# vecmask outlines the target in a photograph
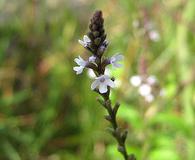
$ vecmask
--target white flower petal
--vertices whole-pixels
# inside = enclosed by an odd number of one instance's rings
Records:
[[[118,55],[115,55],[116,60],[119,61],[123,60],[124,58],[124,56],[120,54],[116,54]]]
[[[101,79],[101,78],[103,75],[100,76],[95,78],[97,80]]]
[[[79,58],[80,62],[85,62],[85,61],[80,55]]]
[[[83,71],[84,67],[80,66],[77,66],[72,69],[77,72],[75,73],[77,74],[81,74]]]
[[[130,83],[134,86],[137,87],[141,84],[142,80],[140,76],[136,75],[134,77],[133,75],[130,79]]]
[[[76,74],[81,74],[82,73],[84,68],[79,68],[81,69],[77,71]]]
[[[95,79],[99,80],[103,79],[101,78],[107,79],[110,77],[106,75],[102,75],[100,76],[95,78]]]
[[[77,41],[84,47],[86,47],[86,43],[84,41],[80,40]]]
[[[109,75],[104,75],[101,77],[104,77],[106,79],[110,79]]]
[[[79,55],[79,58],[75,58],[74,61],[80,66],[85,67],[87,63],[87,61],[83,60]]]
[[[105,75],[109,76],[108,77],[108,79],[111,73],[111,70],[108,68],[106,68],[105,71]]]
[[[147,84],[143,84],[139,87],[139,91],[140,95],[145,96],[149,95],[151,92],[151,87]]]
[[[87,72],[89,77],[94,79],[96,76],[93,70],[92,69],[88,69],[88,71]]]
[[[80,60],[79,58],[75,58],[74,60],[79,66]]]
[[[115,87],[115,83],[110,79],[107,79],[105,83],[106,83],[107,86],[109,86],[113,88]]]
[[[84,35],[83,39],[85,43],[90,43],[91,42],[90,38],[86,35]]]
[[[91,85],[91,89],[93,90],[101,83],[97,80],[95,80]]]
[[[74,67],[73,68],[74,71],[77,71],[81,68],[78,66]]]
[[[96,79],[92,86],[91,87],[93,88],[99,86],[99,92],[102,93],[106,93],[108,90],[107,86],[114,87],[115,87],[115,85],[113,81],[112,81],[108,75],[101,75],[101,76],[94,78]]]
[[[99,92],[102,93],[106,93],[107,91],[108,90],[106,85],[104,84],[100,84],[99,87]]]
[[[124,65],[117,63],[115,63],[112,65],[116,68],[120,68]]]

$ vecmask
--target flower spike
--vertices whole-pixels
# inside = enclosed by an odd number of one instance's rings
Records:
[[[136,160],[136,159],[131,153],[130,156],[127,152],[126,145],[125,143],[127,135],[127,131],[122,131],[122,129],[119,129],[120,127],[116,119],[117,110],[118,110],[120,105],[117,103],[113,106],[110,99],[110,94],[111,88],[115,88],[114,78],[110,78],[106,72],[108,70],[107,66],[111,64],[113,67],[117,68],[122,66],[123,65],[119,63],[124,57],[123,55],[119,54],[117,54],[109,58],[105,57],[104,54],[108,46],[108,42],[106,39],[106,34],[104,28],[104,21],[102,13],[102,11],[96,11],[93,15],[90,21],[89,27],[89,31],[87,35],[84,35],[83,40],[79,40],[79,43],[85,48],[93,54],[89,57],[87,62],[80,57],[75,59],[75,62],[79,65],[73,68],[76,72],[76,74],[78,74],[82,73],[84,68],[86,68],[91,69],[88,71],[92,71],[93,75],[95,79],[92,83],[91,85],[91,89],[97,92],[103,99],[101,100],[99,99],[100,104],[104,106],[104,107],[107,111],[108,115],[107,114],[105,118],[111,123],[112,127],[112,134],[114,138],[115,138],[117,142],[119,147],[119,151],[123,155],[124,159],[125,160]]]

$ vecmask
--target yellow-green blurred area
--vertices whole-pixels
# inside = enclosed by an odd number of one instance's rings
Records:
[[[105,111],[96,100],[97,94],[89,89],[92,81],[86,68],[81,75],[76,75],[72,68],[76,65],[73,59],[79,55],[86,58],[92,55],[77,42],[87,33],[90,18],[94,11],[100,8],[103,12],[104,20],[109,46],[106,52],[107,57],[121,52],[125,57],[123,67],[119,69],[110,69],[110,74],[116,78],[117,87],[112,92],[112,98],[113,103],[117,101],[121,103],[117,116],[118,122],[123,129],[128,129],[127,148],[129,153],[134,153],[138,160],[195,160],[195,154],[195,23],[195,0],[189,0],[69,0],[0,0],[0,160],[123,160],[122,156],[118,153],[115,139],[108,132],[109,123],[104,119]],[[148,67],[148,74],[156,76],[161,87],[165,93],[162,97],[157,97],[150,103],[145,101],[139,94],[136,88],[132,86],[129,80],[133,75],[138,75],[140,57],[147,59]]]

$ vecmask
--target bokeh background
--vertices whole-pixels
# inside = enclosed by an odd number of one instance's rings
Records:
[[[195,160],[195,154],[195,33],[195,0],[189,0],[72,0],[0,0],[0,160],[122,160],[121,156],[117,151],[116,142],[107,131],[108,122],[104,120],[105,111],[96,100],[97,94],[91,91],[90,86],[93,80],[90,73],[86,69],[82,75],[76,75],[72,68],[76,65],[73,60],[79,55],[86,58],[90,55],[78,42],[88,30],[89,19],[95,10],[101,9],[104,15],[107,38],[110,44],[106,54],[111,55],[121,52],[125,57],[122,69],[114,70],[110,69],[110,74],[116,77],[117,88],[112,93],[112,102],[121,101],[121,106],[118,113],[118,121],[122,127],[129,130],[127,146],[129,152],[135,153],[138,160]],[[130,80],[133,75],[139,75],[143,58],[146,63],[147,75],[154,75],[158,81],[158,87],[164,92],[160,96],[156,94],[153,100],[147,101],[138,93],[138,89],[131,84]]]

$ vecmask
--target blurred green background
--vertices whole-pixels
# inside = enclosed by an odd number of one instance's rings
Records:
[[[119,52],[125,56],[123,68],[109,71],[116,77],[117,87],[112,93],[112,100],[122,102],[118,114],[118,121],[123,128],[128,128],[129,132],[127,143],[128,152],[135,153],[138,160],[195,160],[195,31],[195,0],[189,0],[71,0],[0,0],[0,160],[122,160],[121,156],[117,151],[116,142],[105,129],[110,125],[104,119],[105,112],[96,100],[97,95],[89,89],[92,80],[86,70],[78,77],[72,69],[75,64],[73,60],[78,55],[87,58],[89,54],[78,42],[88,30],[88,22],[93,12],[98,9],[102,9],[105,20],[105,27],[110,44],[106,55],[112,55]],[[139,61],[141,56],[148,60],[148,75],[155,75],[158,79],[160,86],[165,92],[164,96],[155,98],[151,103],[146,102],[137,94],[137,90],[130,84],[129,78],[139,73]]]

